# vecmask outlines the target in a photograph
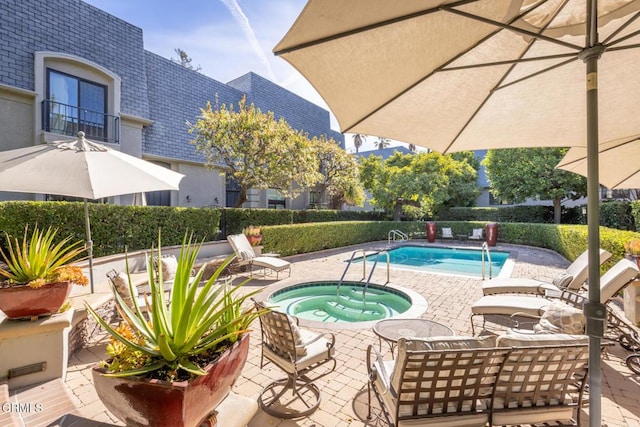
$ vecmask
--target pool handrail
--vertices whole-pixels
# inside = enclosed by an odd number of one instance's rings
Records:
[[[388,251],[384,250],[376,253],[377,256],[366,283],[363,290],[363,311],[366,307],[366,292],[369,284],[381,255],[384,254],[386,255],[387,265],[387,282],[384,284],[388,284],[390,281],[390,255]]]
[[[347,272],[349,269],[356,254],[362,252],[363,264],[363,275],[361,281],[362,279],[363,281],[366,276],[366,261],[367,257],[365,249],[361,249],[353,252],[352,253],[347,265],[338,283],[336,291],[338,296],[339,294],[340,287],[343,282]]]
[[[392,236],[394,242],[396,241],[396,237],[399,236],[400,237],[400,241],[405,242],[403,241],[408,241],[409,239],[408,235],[400,230],[396,229],[393,229],[388,232],[388,244],[392,243],[391,242]]]
[[[487,242],[483,242],[481,250],[482,268],[482,280],[485,280],[485,251],[487,255],[487,259],[489,263],[489,279],[493,278],[492,277],[492,264],[490,252]]]

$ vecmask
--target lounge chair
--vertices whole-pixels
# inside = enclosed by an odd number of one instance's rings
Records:
[[[289,277],[291,273],[291,264],[287,261],[276,257],[262,256],[257,256],[247,238],[244,234],[226,236],[228,241],[236,254],[239,266],[249,266],[250,275],[253,276],[253,267],[256,266],[276,272],[276,279],[279,279],[279,272],[285,270],[289,270]]]
[[[455,239],[455,237],[452,231],[452,228],[442,228],[442,238],[445,239]]]
[[[475,336],[474,323],[474,317],[480,315],[486,320],[486,316],[490,315],[511,316],[517,313],[524,313],[525,315],[540,316],[544,311],[556,298],[546,297],[510,295],[487,295],[482,297],[471,306],[472,313],[471,318],[472,331]],[[628,284],[637,277],[640,272],[636,263],[626,259],[621,259],[601,277],[600,290],[600,299],[602,303],[606,303]],[[561,298],[564,293],[572,294],[572,292],[566,291],[562,291]]]
[[[533,294],[544,295],[551,291],[559,291],[566,289],[574,291],[578,291],[587,280],[588,272],[588,251],[585,251],[567,268],[565,272],[557,276],[550,282],[527,278],[499,278],[487,280],[482,283],[483,294],[488,295],[510,293],[529,293]],[[607,252],[606,250],[600,249],[600,263],[601,265],[611,257],[611,253]]]
[[[475,240],[482,240],[483,238],[483,229],[481,228],[473,228],[472,231],[471,235],[468,236],[468,239]]]

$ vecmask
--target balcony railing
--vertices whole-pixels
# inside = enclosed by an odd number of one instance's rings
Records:
[[[72,136],[76,136],[79,131],[83,131],[88,139],[116,144],[119,143],[119,118],[115,116],[79,108],[74,106],[60,103],[50,100],[44,100],[42,103],[42,116],[43,130],[53,133]]]

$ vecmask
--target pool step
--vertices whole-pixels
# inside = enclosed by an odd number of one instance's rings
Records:
[[[354,320],[358,321],[379,320],[388,316],[387,312],[389,311],[387,308],[379,304],[367,304],[367,309],[363,310],[362,304],[360,301],[357,307],[345,305],[335,301],[330,301],[325,305],[325,310],[329,315],[342,320]],[[349,304],[353,304],[352,300]]]

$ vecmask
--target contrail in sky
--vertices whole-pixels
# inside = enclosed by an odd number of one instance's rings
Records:
[[[266,67],[269,74],[268,78],[275,82],[275,75],[271,66],[265,54],[262,50],[247,17],[242,10],[237,0],[220,0],[230,12],[243,31],[253,50]]]

